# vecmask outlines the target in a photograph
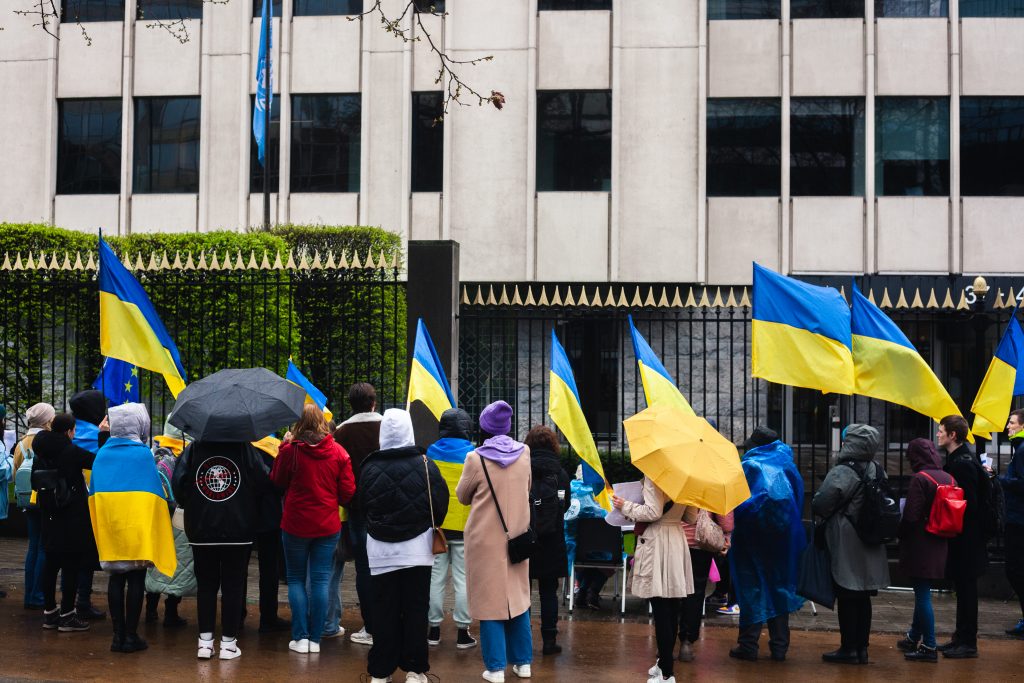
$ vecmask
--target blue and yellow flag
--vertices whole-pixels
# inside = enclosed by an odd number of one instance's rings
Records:
[[[449,490],[449,500],[448,511],[440,527],[446,530],[463,532],[468,518],[470,507],[459,502],[456,493],[456,488],[463,472],[466,456],[474,447],[473,443],[465,439],[445,437],[440,439],[429,446],[426,454],[434,461],[446,482]]]
[[[596,502],[606,510],[611,510],[611,489],[606,479],[593,436],[583,412],[573,372],[567,356],[553,329],[548,413],[555,424],[566,437],[570,445],[581,458],[584,483],[592,487]]]
[[[175,398],[186,385],[186,377],[176,346],[170,337],[146,293],[134,276],[123,266],[107,243],[101,237],[99,245],[100,351],[102,355],[162,374],[172,394]]]
[[[628,320],[630,328],[634,352],[637,361],[646,401],[648,407],[658,404],[670,404],[675,405],[682,409],[686,414],[695,415],[694,411],[687,400],[678,389],[673,379],[648,343],[636,328],[630,314]]]
[[[1015,309],[982,382],[972,407],[975,417],[972,429],[973,434],[989,439],[992,432],[998,432],[1004,429],[1008,419],[1013,397],[1024,393],[1024,331],[1017,319]]]
[[[100,561],[107,562],[137,560],[150,560],[161,574],[170,577],[174,574],[177,564],[172,527],[161,480],[154,463],[152,452],[142,443],[112,436],[100,449],[94,461],[90,485],[89,505],[91,521]]]
[[[140,402],[139,380],[138,367],[115,358],[105,358],[100,373],[91,387],[102,392],[110,405],[121,405],[127,403]]]
[[[407,411],[412,402],[419,400],[431,411],[438,420],[444,411],[455,407],[456,403],[446,376],[430,336],[422,319],[418,319],[412,360],[408,385]]]
[[[820,390],[824,393],[850,394],[854,392],[854,367],[852,351],[850,307],[835,288],[810,285],[778,274],[753,263],[752,344],[752,376],[781,384]]]
[[[286,376],[287,380],[295,384],[303,389],[307,392],[306,403],[313,403],[323,412],[326,420],[329,421],[333,419],[333,414],[327,407],[327,396],[315,386],[299,369],[294,363],[291,357],[289,357]]]
[[[852,349],[855,377],[855,393],[905,406],[937,421],[948,415],[960,414],[958,407],[931,369],[909,340],[891,319],[861,293],[855,283],[852,288],[852,312],[851,319]]]

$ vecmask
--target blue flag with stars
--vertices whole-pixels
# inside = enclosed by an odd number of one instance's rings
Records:
[[[114,358],[105,358],[100,374],[93,383],[93,388],[102,391],[111,405],[120,405],[131,402],[140,402],[140,397],[138,368],[134,365]]]
[[[257,145],[258,159],[261,165],[266,166],[266,144],[265,133],[266,117],[270,115],[268,109],[273,100],[272,87],[272,35],[271,0],[263,0],[262,5],[260,40],[257,61],[255,101],[253,111],[253,132]]]

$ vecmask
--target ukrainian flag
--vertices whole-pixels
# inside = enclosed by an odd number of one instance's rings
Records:
[[[444,411],[455,407],[456,403],[444,371],[430,336],[422,319],[418,319],[408,386],[407,411],[412,402],[419,400],[431,411],[438,420]]]
[[[781,384],[820,390],[824,393],[852,394],[854,390],[854,367],[852,350],[850,309],[840,293],[833,288],[816,286],[777,274],[754,263],[753,270],[752,343],[752,376]]]
[[[1024,331],[1016,318],[1016,309],[1001,339],[971,408],[975,415],[975,420],[972,429],[973,434],[989,439],[992,432],[998,432],[1003,430],[1008,419],[1013,397],[1024,393]]]
[[[584,482],[593,488],[596,502],[606,510],[611,510],[610,491],[593,437],[583,412],[573,372],[567,356],[553,329],[548,414],[567,439],[570,445],[580,455]]]
[[[295,384],[303,389],[307,392],[306,403],[313,403],[323,412],[326,420],[329,421],[333,419],[333,414],[327,408],[327,398],[299,369],[294,363],[291,357],[289,357],[286,376],[287,380]]]
[[[632,338],[634,353],[637,360],[640,375],[648,407],[658,404],[670,404],[681,408],[686,414],[695,415],[694,411],[686,399],[677,388],[673,379],[646,341],[636,328],[630,314],[628,320]]]
[[[909,340],[891,319],[861,293],[854,283],[851,318],[852,348],[855,377],[855,393],[905,406],[937,421],[948,415],[960,415],[959,409],[934,373]]]
[[[172,394],[175,398],[186,385],[186,376],[176,347],[141,285],[121,263],[107,243],[100,237],[99,245],[100,351],[102,355],[162,374]]]
[[[89,498],[90,516],[100,561],[107,562],[135,560],[147,560],[153,562],[159,572],[169,577],[174,575],[177,564],[172,527],[161,481],[154,464],[152,452],[142,443],[112,436],[98,452],[93,465]]]
[[[449,490],[449,503],[447,515],[440,526],[442,529],[459,532],[463,532],[468,518],[470,507],[459,502],[456,495],[456,488],[463,472],[466,456],[474,448],[472,443],[464,439],[448,438],[442,438],[427,448],[427,456],[434,461],[446,482]]]

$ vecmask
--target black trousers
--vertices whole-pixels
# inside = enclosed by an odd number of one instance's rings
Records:
[[[655,629],[655,635],[658,651],[658,665],[662,672],[662,676],[667,678],[673,676],[674,649],[677,632],[683,608],[683,598],[650,598]]]
[[[557,592],[560,579],[556,577],[537,578],[540,603],[541,623],[541,632],[543,639],[556,638],[558,632],[557,628],[558,614],[558,596]]]
[[[282,537],[279,528],[268,532],[261,532],[256,535],[256,543],[258,555],[259,581],[259,607],[261,624],[269,624],[277,620],[278,615],[280,571],[279,558],[282,553]]]
[[[952,639],[956,643],[972,647],[977,647],[978,618],[978,579],[974,577],[961,577],[953,577],[957,600],[956,609],[956,626]]]
[[[682,615],[679,628],[679,641],[693,643],[699,639],[708,577],[713,556],[710,552],[695,548],[691,548],[690,553],[693,575],[694,593],[683,599]]]
[[[46,551],[42,576],[42,584],[45,610],[50,611],[56,608],[56,586],[58,573],[72,578],[69,582],[62,581],[61,614],[70,613],[75,607],[77,587],[77,578],[82,559],[82,552],[64,552]]]
[[[871,596],[870,592],[849,591],[842,591],[837,598],[837,613],[841,638],[841,647],[846,650],[860,650],[868,647],[872,616]]]
[[[1024,617],[1024,525],[1012,524],[1006,524],[1004,534],[1005,568],[1005,574],[1021,605],[1022,615]]]
[[[785,656],[788,650],[790,639],[789,614],[786,613],[767,620],[767,626],[769,634],[769,648],[771,653],[776,656]],[[759,640],[761,632],[765,624],[757,623],[740,627],[737,641],[740,648],[755,655],[759,649]]]
[[[115,635],[137,635],[138,626],[143,606],[145,587],[146,569],[137,569],[131,571],[111,574],[108,581],[108,603]]]
[[[244,608],[245,593],[250,545],[193,545],[194,566],[197,583],[197,608],[200,633],[214,633],[216,622],[217,594],[221,592],[222,624],[222,635],[229,638],[237,637]]]
[[[388,678],[398,667],[407,672],[424,673],[429,670],[427,635],[430,586],[432,566],[417,566],[371,576],[372,601],[373,644],[368,654],[368,671],[372,677]]]

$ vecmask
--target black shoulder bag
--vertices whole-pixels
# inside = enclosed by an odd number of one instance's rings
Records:
[[[481,456],[480,460],[492,498],[495,504],[502,526],[507,538],[507,551],[509,561],[514,565],[530,558],[536,546],[537,537],[533,527],[528,527],[527,531],[514,538],[509,537],[509,533],[488,472],[485,458]]]

